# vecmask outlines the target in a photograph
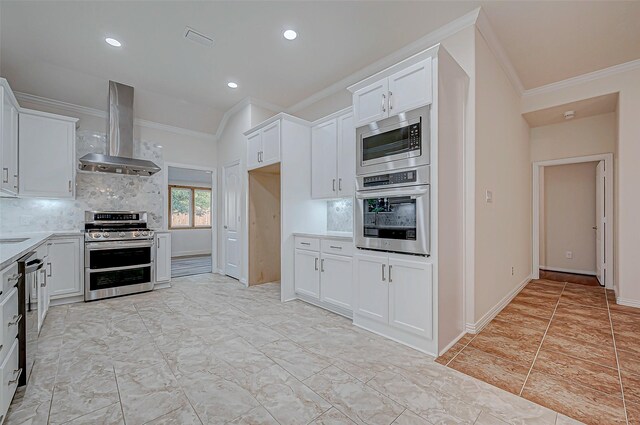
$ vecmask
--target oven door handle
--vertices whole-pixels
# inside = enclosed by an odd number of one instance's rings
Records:
[[[148,263],[144,264],[139,264],[128,266],[115,267],[105,268],[99,268],[95,269],[87,268],[86,269],[89,273],[108,272],[115,271],[128,270],[149,267],[153,267],[153,262]]]
[[[154,244],[153,240],[149,240],[145,241],[122,241],[100,242],[91,242],[85,243],[85,248],[91,251],[112,249],[117,248],[129,248],[148,247],[152,247]]]
[[[419,186],[411,189],[404,189],[400,190],[396,189],[391,189],[384,191],[361,191],[356,194],[356,199],[386,198],[393,197],[402,197],[409,196],[413,198],[420,196],[426,195],[429,191],[429,186]]]

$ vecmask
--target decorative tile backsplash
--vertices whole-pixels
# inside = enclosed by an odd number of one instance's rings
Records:
[[[346,198],[335,200],[327,201],[327,231],[346,232],[353,232],[353,198]]]
[[[148,212],[149,227],[160,228],[163,224],[163,170],[150,177],[129,176],[106,173],[77,172],[76,200],[18,199],[0,197],[0,232],[24,232],[70,230],[77,230],[83,227],[85,210],[142,210]],[[93,152],[105,154],[107,150],[106,135],[90,131],[78,131],[76,138],[77,159],[87,153]],[[152,161],[164,170],[162,151],[151,142],[138,140],[134,142],[134,156]]]

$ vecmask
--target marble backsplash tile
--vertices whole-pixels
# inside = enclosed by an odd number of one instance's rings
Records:
[[[83,227],[85,210],[142,210],[148,212],[149,227],[162,228],[163,220],[163,170],[150,177],[129,176],[105,173],[77,172],[76,200],[23,199],[7,198],[0,198],[0,232],[25,232],[67,230],[76,230]],[[107,153],[106,135],[89,131],[78,131],[76,138],[76,159],[90,152]],[[152,160],[163,169],[162,149],[157,147],[153,142],[137,139],[134,143],[134,157]]]
[[[335,200],[327,201],[327,231],[346,232],[353,232],[353,198],[346,198]]]

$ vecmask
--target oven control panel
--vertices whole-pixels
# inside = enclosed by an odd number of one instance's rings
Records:
[[[364,177],[362,179],[364,187],[371,187],[391,185],[413,183],[417,182],[417,174],[415,170],[410,170],[408,171]]]
[[[420,149],[421,141],[420,129],[420,125],[419,123],[417,124],[413,124],[409,126],[409,150],[413,150]]]

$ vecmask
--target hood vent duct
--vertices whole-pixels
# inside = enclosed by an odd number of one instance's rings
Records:
[[[133,104],[134,88],[117,82],[109,81],[109,101],[107,138],[108,148],[108,155],[90,153],[80,158],[80,170],[98,172],[145,176],[151,176],[162,169],[151,161],[133,158]]]

